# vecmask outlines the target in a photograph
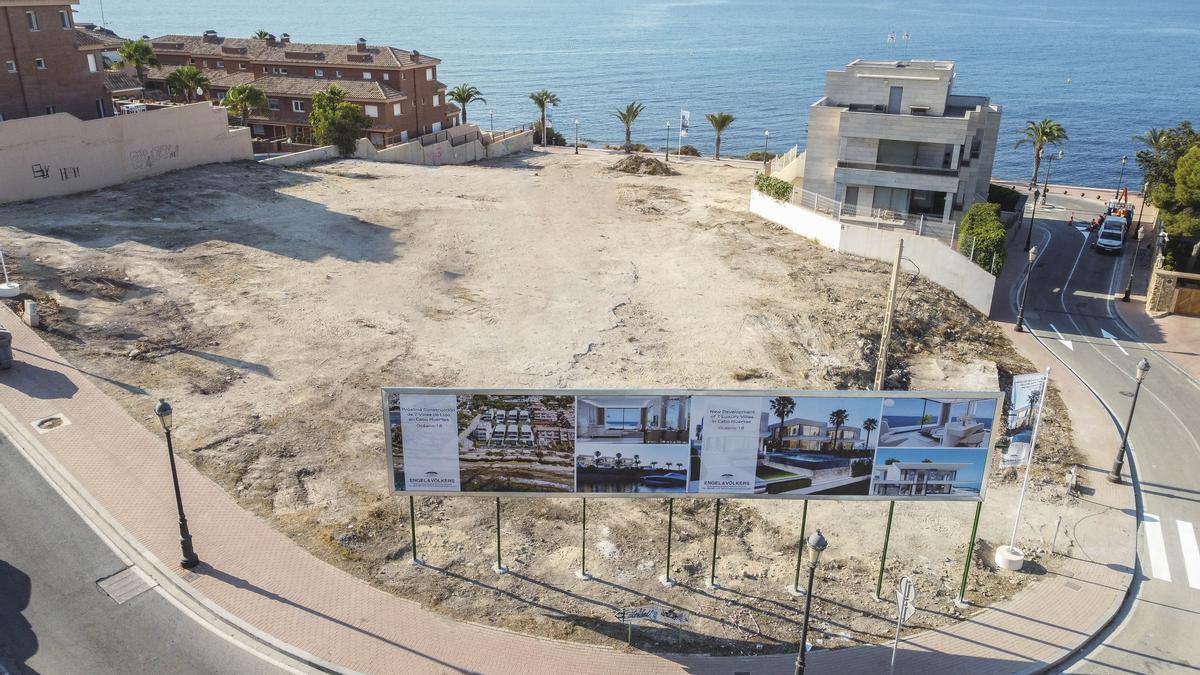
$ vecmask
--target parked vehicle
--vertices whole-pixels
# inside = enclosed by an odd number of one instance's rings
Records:
[[[1109,216],[1105,220],[1100,229],[1093,247],[1097,252],[1106,254],[1121,255],[1123,251],[1125,239],[1125,221],[1123,217]]]

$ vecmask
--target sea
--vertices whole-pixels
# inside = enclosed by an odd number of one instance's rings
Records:
[[[125,37],[216,31],[225,36],[247,36],[260,29],[298,41],[349,43],[363,36],[371,43],[418,50],[442,60],[437,78],[450,87],[466,82],[480,88],[488,102],[469,106],[469,120],[497,130],[532,121],[537,113],[527,94],[546,87],[562,100],[553,111],[553,125],[574,143],[576,120],[581,141],[591,145],[622,143],[624,130],[612,111],[636,100],[646,105],[634,128],[634,140],[658,149],[676,142],[681,109],[690,111],[691,129],[684,141],[709,156],[716,140],[704,114],[724,110],[737,118],[721,139],[723,156],[738,156],[765,147],[776,153],[805,143],[808,107],[823,95],[824,73],[858,59],[940,59],[957,61],[956,93],[988,96],[1004,110],[994,174],[998,179],[1029,180],[1033,156],[1029,147],[1013,148],[1026,121],[1053,117],[1069,132],[1062,161],[1052,162],[1052,183],[1115,187],[1121,179],[1121,157],[1130,157],[1124,179],[1135,191],[1141,183],[1133,158],[1140,145],[1132,139],[1150,127],[1169,127],[1200,113],[1200,0],[1006,0],[803,1],[797,0],[622,0],[588,1],[480,0],[385,2],[381,0],[257,2],[238,0],[81,0],[77,20],[102,22]]]

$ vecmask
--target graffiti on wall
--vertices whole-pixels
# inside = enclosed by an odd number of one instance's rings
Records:
[[[178,156],[179,148],[178,144],[162,144],[146,149],[134,150],[128,154],[130,167],[133,171],[149,170],[162,161],[174,159]]]
[[[35,180],[44,180],[49,179],[52,174],[52,167],[48,164],[36,163],[31,166],[32,175]],[[67,181],[79,178],[81,174],[79,167],[58,167],[58,173],[60,181]]]

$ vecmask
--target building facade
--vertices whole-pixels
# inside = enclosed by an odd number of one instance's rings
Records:
[[[855,449],[863,440],[863,430],[858,427],[844,425],[836,429],[826,422],[799,418],[788,418],[781,426],[778,422],[770,424],[768,428],[770,437],[776,441],[776,448],[784,450],[818,451],[826,449]]]
[[[811,106],[804,166],[803,189],[843,204],[844,216],[929,217],[944,221],[957,220],[975,201],[986,201],[999,130],[1001,109],[986,97],[954,95],[955,64],[949,61],[879,61],[855,60],[842,71],[828,71],[824,97]]]
[[[895,462],[893,463],[874,467],[873,472],[871,494],[878,496],[907,496],[950,495],[956,492],[957,473],[969,465],[958,463],[924,462],[919,463]]]
[[[69,113],[84,121],[113,115],[111,96],[105,85],[103,62],[104,41],[88,40],[86,34],[75,27],[72,7],[79,0],[0,0],[0,121],[57,113]]]
[[[205,72],[210,79],[212,96],[219,101],[232,86],[249,82],[262,89],[269,99],[267,109],[251,115],[250,124],[255,137],[306,139],[312,135],[307,119],[313,95],[334,83],[347,91],[347,100],[361,106],[372,121],[369,138],[378,145],[398,142],[453,126],[460,110],[445,100],[446,86],[437,79],[438,59],[413,51],[370,45],[362,37],[353,45],[295,43],[286,33],[278,38],[227,38],[209,30],[201,36],[167,35],[149,40],[161,66],[151,71],[148,81],[161,87],[172,70],[189,64]]]

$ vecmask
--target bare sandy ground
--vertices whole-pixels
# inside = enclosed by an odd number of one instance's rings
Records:
[[[159,395],[175,405],[181,452],[238,499],[321,557],[372,582],[454,617],[571,640],[618,645],[626,638],[612,608],[659,601],[694,613],[690,630],[638,630],[636,646],[661,650],[742,653],[789,650],[799,635],[799,604],[784,589],[792,581],[801,501],[723,501],[717,591],[705,590],[714,502],[677,499],[673,573],[682,586],[662,588],[667,506],[663,500],[589,500],[588,562],[595,581],[579,581],[579,499],[505,499],[502,533],[510,576],[494,576],[494,505],[488,498],[416,499],[420,553],[430,567],[408,566],[407,501],[387,495],[378,388],[384,385],[865,388],[871,379],[889,270],[877,263],[837,255],[745,212],[752,170],[714,163],[679,164],[681,176],[631,176],[608,171],[613,156],[533,153],[495,163],[435,168],[345,161],[293,172],[248,163],[200,168],[87,195],[0,208],[0,234],[17,277],[38,300],[54,345],[148,425]],[[926,387],[976,385],[1030,370],[997,328],[942,289],[908,276],[898,315],[892,366],[896,381]],[[869,600],[883,534],[885,503],[812,502],[808,522],[831,539],[815,605],[817,645],[834,646],[888,639],[894,610]],[[952,603],[963,563],[973,504],[898,504],[884,593],[903,574],[915,574],[922,602],[913,627],[944,625],[957,619]],[[1042,549],[1065,502],[1055,484],[1072,451],[1065,413],[1055,395],[1034,496],[1026,517],[1029,548]],[[991,542],[1007,537],[1015,483],[993,476],[979,536],[984,542],[969,594],[984,602],[1008,595],[1037,575],[998,576],[987,570]]]

